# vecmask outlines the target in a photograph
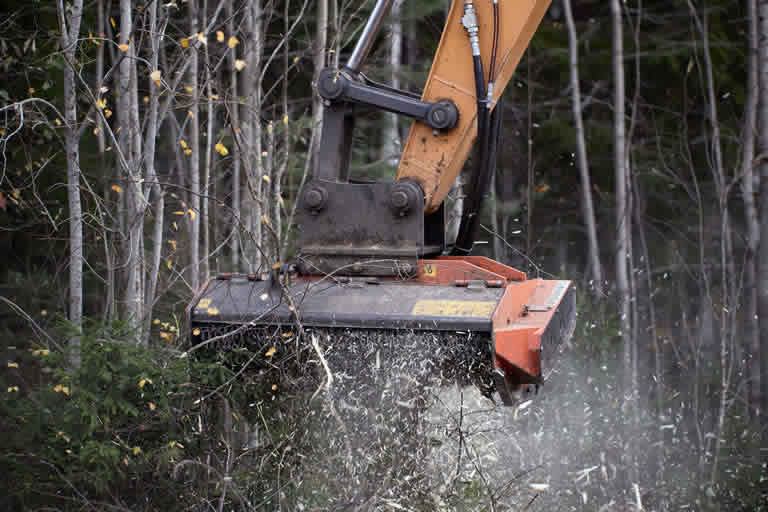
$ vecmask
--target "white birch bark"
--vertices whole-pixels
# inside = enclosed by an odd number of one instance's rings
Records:
[[[193,39],[194,43],[190,45],[190,61],[188,79],[190,90],[190,104],[187,123],[189,128],[190,145],[189,168],[190,199],[189,203],[190,247],[190,267],[189,282],[193,291],[198,291],[200,284],[200,152],[199,115],[199,52],[201,43]],[[199,30],[198,9],[197,0],[190,0],[188,4],[190,33],[194,39]]]
[[[398,89],[401,87],[400,75],[401,71],[402,55],[403,28],[402,19],[402,0],[395,0],[391,8],[390,21],[390,44],[389,61],[391,73],[391,87]],[[382,158],[386,160],[390,166],[396,166],[398,163],[401,150],[401,143],[398,124],[398,115],[394,114],[387,114],[386,125],[383,131]]]
[[[232,153],[232,225],[231,248],[231,262],[233,272],[238,272],[240,268],[241,238],[241,180],[240,176],[242,152],[242,143],[239,109],[238,78],[238,73],[234,71],[237,58],[237,45],[229,50],[230,76],[228,109],[233,142]],[[228,33],[232,36],[236,35],[233,11],[233,0],[227,0]]]
[[[77,124],[77,94],[75,80],[76,54],[83,11],[83,0],[75,0],[67,13],[62,0],[58,4],[58,16],[61,35],[60,42],[66,62],[64,68],[64,121],[66,126],[65,145],[67,168],[67,191],[69,215],[69,320],[76,332],[69,338],[70,360],[73,367],[79,367],[81,359],[80,347],[83,309],[83,228],[82,207],[80,193],[80,169],[79,132]]]
[[[314,69],[313,84],[316,84],[320,73],[326,66],[326,52],[328,40],[328,0],[318,0],[317,6],[316,32],[314,54]],[[323,104],[321,99],[313,87],[313,104],[312,113],[313,117],[312,132],[312,139],[314,143],[311,149],[313,165],[313,169],[317,169],[319,147],[320,143],[320,131],[322,126],[323,116]]]
[[[154,200],[152,212],[153,216],[152,253],[149,269],[148,282],[144,299],[143,327],[142,342],[147,345],[149,339],[153,307],[156,298],[157,286],[164,240],[163,233],[163,224],[165,213],[165,205],[164,190],[160,184],[156,169],[156,140],[158,136],[161,122],[158,115],[159,105],[159,96],[161,91],[162,83],[158,84],[150,77],[147,84],[149,92],[148,118],[144,141],[144,151],[143,160],[148,184],[144,189],[145,197],[150,197],[150,191]],[[161,34],[158,21],[157,2],[151,2],[149,9],[149,19],[148,34],[151,51],[149,59],[152,71],[159,70],[159,61]]]
[[[755,163],[758,167],[761,178],[760,187],[760,197],[764,199],[760,203],[760,240],[758,262],[758,311],[760,327],[760,348],[761,372],[762,376],[768,376],[768,199],[768,166],[768,0],[759,0],[758,6],[759,24],[759,65],[759,88],[760,94],[758,116],[758,156]],[[768,378],[762,378],[762,407],[763,415],[768,409]]]
[[[572,107],[577,139],[577,160],[581,178],[582,192],[582,206],[584,221],[587,230],[588,246],[588,259],[594,285],[593,290],[596,296],[602,296],[603,278],[600,260],[596,223],[591,191],[591,180],[585,140],[585,133],[583,121],[579,73],[579,45],[570,0],[563,0],[563,4],[569,38],[569,57],[572,98]]]

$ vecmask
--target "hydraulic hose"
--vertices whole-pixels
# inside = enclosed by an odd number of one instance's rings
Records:
[[[468,188],[458,234],[452,254],[457,255],[465,255],[470,253],[474,244],[475,235],[485,197],[488,192],[491,174],[495,168],[496,146],[501,128],[501,115],[499,106],[491,113],[496,54],[498,45],[499,27],[498,5],[494,1],[494,27],[489,83],[486,89],[482,62],[479,49],[478,29],[472,0],[465,2],[465,15],[462,21],[469,35],[472,48],[477,102],[477,122],[478,126],[477,139],[478,143],[474,167]]]

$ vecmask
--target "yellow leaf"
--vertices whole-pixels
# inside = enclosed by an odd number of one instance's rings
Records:
[[[97,107],[101,108],[99,109],[103,109],[106,107],[107,101],[105,98],[98,98],[96,104],[97,102]]]
[[[192,119],[194,119],[195,118],[195,114],[192,112],[194,111],[188,110],[188,116]]]
[[[150,99],[149,96],[144,96],[143,99],[143,103],[148,103]]]
[[[166,264],[168,269],[170,270],[172,267],[172,260],[170,259],[168,259]]]
[[[155,81],[159,81],[161,79],[162,73],[160,70],[155,70],[151,72],[150,76],[151,80]]]
[[[237,71],[241,71],[246,67],[246,63],[244,60],[238,59],[235,62],[235,67]]]
[[[211,94],[209,97],[210,100],[218,100],[219,98],[219,96],[215,94]]]
[[[262,153],[262,157],[266,157],[268,156],[268,152],[267,151],[263,151]]]
[[[168,240],[167,242],[170,246],[171,244],[172,249],[175,250],[177,249],[177,242],[174,240]]]
[[[261,219],[264,224],[268,226],[270,225],[269,217],[266,214],[262,216],[262,219]]]
[[[272,357],[276,352],[277,351],[275,347],[271,347],[265,354],[266,357]]]
[[[113,29],[116,28],[116,23],[113,17],[110,17],[110,23]]]
[[[263,181],[264,181],[269,184],[271,183],[271,177],[267,175],[263,175],[262,177]]]
[[[281,337],[282,336],[284,338],[289,338],[293,336],[293,333],[291,332],[285,332],[287,333],[282,333]]]
[[[194,210],[190,209],[189,208],[188,212],[191,219],[192,220],[194,221],[196,218],[197,213]]]
[[[7,392],[9,393],[14,392],[18,392],[19,390],[18,386],[11,386],[7,388]]]
[[[285,206],[284,200],[282,196],[278,196],[278,201],[280,206],[283,207]]]
[[[181,44],[182,48],[188,48],[189,44],[189,40],[187,38],[183,38],[181,41]]]
[[[34,90],[36,89],[31,87],[28,89],[28,93],[31,95],[34,94],[36,90]]]
[[[275,391],[277,390],[277,385],[275,384],[274,383],[271,387],[272,390]]]
[[[138,382],[138,386],[140,389],[144,387],[147,384],[152,384],[152,380],[148,378],[143,378]]]
[[[293,63],[297,63],[299,60],[299,56],[295,56],[293,59]]]
[[[228,44],[229,48],[235,48],[239,43],[239,41],[235,36],[231,36],[228,40]]]
[[[56,126],[61,126],[62,123],[60,119],[56,118],[55,121]],[[0,135],[2,135],[1,133]]]
[[[191,86],[185,85],[184,88],[186,92],[191,93],[192,93],[193,89]]]
[[[134,456],[135,456],[139,455],[142,451],[140,447],[137,446],[132,449],[132,452]]]
[[[107,146],[105,149],[105,152],[109,152],[113,149],[112,148],[111,146]]]
[[[10,368],[19,368],[19,367],[18,363],[14,362],[8,362],[7,366]]]
[[[185,212],[183,211],[174,211],[173,214],[176,215],[184,216],[185,214]]]
[[[550,186],[546,184],[541,185],[536,187],[536,192],[541,193],[542,193],[546,192],[550,190]]]
[[[215,307],[209,307],[206,312],[208,313],[206,314],[213,316],[213,315],[217,315],[219,314],[219,310]]]
[[[199,336],[201,331],[200,330],[199,328],[195,328],[192,333],[193,333],[194,336]]]
[[[156,409],[156,405],[152,402],[150,402],[149,401],[148,406],[151,411],[154,411]]]
[[[185,140],[183,139],[182,138],[179,142],[180,146],[185,149],[188,147],[188,146]]]
[[[119,185],[112,185],[110,189],[119,194],[122,193],[123,190],[122,189]]]
[[[197,40],[204,45],[207,44],[207,39],[203,32],[199,32],[196,36]]]
[[[226,147],[223,143],[220,142],[215,145],[215,149],[219,154],[223,156],[227,156],[229,153],[228,149]]]
[[[130,45],[128,43],[125,43],[118,45],[118,49],[119,48],[121,52],[126,52],[130,49]]]
[[[109,109],[104,109],[104,114],[106,118],[110,118],[112,114],[112,111]]]
[[[289,117],[286,113],[283,118],[283,124],[287,126],[289,123]]]
[[[218,42],[223,42],[225,37],[223,32],[221,31],[217,31],[216,34],[216,38]]]
[[[185,155],[190,155],[192,152],[192,150],[190,149],[185,149],[184,152]]]
[[[174,230],[178,230],[178,226],[176,222],[174,221],[172,224],[174,228]]]
[[[156,318],[153,320],[153,324],[156,325],[160,324],[160,320]]]

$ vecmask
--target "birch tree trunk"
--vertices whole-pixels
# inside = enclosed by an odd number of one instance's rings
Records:
[[[143,213],[143,194],[141,188],[141,176],[136,158],[137,151],[136,142],[138,127],[138,107],[134,93],[135,83],[135,43],[131,37],[133,29],[132,22],[132,0],[120,0],[119,44],[121,48],[118,72],[118,96],[119,148],[123,156],[123,169],[127,176],[126,197],[126,230],[127,244],[125,258],[127,270],[127,279],[124,298],[124,315],[129,325],[140,339],[140,322],[142,315],[142,261]]]
[[[403,25],[402,22],[402,0],[395,0],[391,8],[390,20],[391,25],[389,61],[391,72],[391,86],[396,89],[401,88],[400,78],[402,55]],[[399,160],[399,156],[401,151],[401,143],[398,125],[398,116],[390,113],[387,117],[386,127],[383,131],[382,158],[386,160],[389,165],[396,166]]]
[[[238,73],[234,71],[237,59],[237,45],[233,45],[229,52],[230,70],[229,100],[228,104],[231,130],[233,142],[232,157],[232,225],[231,248],[231,260],[233,272],[238,272],[240,268],[241,236],[241,201],[240,196],[241,192],[240,175],[241,166],[242,144],[239,109],[238,84]],[[233,0],[227,0],[228,31],[231,38],[236,34],[233,11]]]
[[[721,218],[720,262],[722,271],[722,292],[721,296],[722,310],[720,317],[720,371],[721,385],[713,460],[710,479],[710,486],[714,487],[717,476],[720,446],[720,438],[723,432],[730,376],[729,361],[729,346],[732,334],[729,311],[736,311],[734,294],[732,290],[732,280],[735,276],[735,269],[733,264],[731,234],[728,203],[728,192],[729,188],[723,162],[720,129],[709,39],[708,14],[704,12],[702,22],[692,1],[688,0],[688,5],[702,39],[705,72],[709,122],[711,130],[711,157],[713,178],[717,192]]]
[[[190,209],[189,213],[190,231],[190,268],[189,281],[193,292],[198,291],[200,284],[200,169],[199,103],[199,82],[198,78],[199,66],[199,49],[202,44],[198,38],[190,46],[190,59],[188,79],[190,90],[190,106],[187,113],[189,130],[191,152],[189,156]],[[194,39],[199,31],[198,8],[197,0],[188,1],[190,34]]]
[[[263,238],[262,219],[263,204],[262,183],[263,171],[262,148],[261,101],[262,88],[261,83],[261,63],[263,51],[262,14],[262,0],[253,0],[246,4],[246,29],[248,37],[246,54],[247,70],[243,93],[246,100],[246,107],[243,116],[243,129],[247,157],[246,164],[248,200],[247,205],[247,229],[250,242],[245,257],[248,262],[249,272],[254,273],[261,271]]]
[[[761,398],[760,345],[760,336],[757,305],[757,273],[756,258],[760,236],[759,214],[755,202],[755,182],[754,163],[759,91],[758,76],[758,25],[756,0],[746,0],[747,8],[748,41],[747,58],[747,77],[743,134],[742,161],[742,189],[747,227],[747,245],[745,259],[745,313],[744,318],[745,336],[745,351],[747,355],[748,394],[747,399],[749,414],[753,416],[759,415]]]
[[[570,0],[563,0],[563,4],[569,38],[570,75],[572,95],[572,107],[577,137],[577,155],[582,187],[582,207],[585,225],[587,229],[588,245],[588,255],[589,265],[594,283],[593,291],[598,298],[602,295],[603,277],[599,254],[599,248],[596,227],[596,222],[591,191],[591,181],[586,148],[581,99],[579,72],[579,45]]]
[[[211,72],[211,64],[208,46],[204,44],[203,51],[203,64],[205,71],[204,75],[207,107],[205,152],[205,162],[202,185],[201,210],[200,220],[202,228],[202,258],[201,265],[202,281],[206,282],[210,275],[210,230],[212,224],[209,219],[210,211],[210,185],[212,166],[214,162],[215,110],[216,104],[213,100],[213,78]],[[208,27],[207,6],[207,1],[203,0],[203,26]]]
[[[622,340],[624,383],[624,404],[625,424],[629,424],[634,411],[636,398],[633,394],[633,344],[630,287],[628,266],[630,261],[629,246],[630,231],[628,181],[628,157],[626,145],[626,119],[625,106],[626,98],[624,60],[622,7],[619,0],[610,0],[613,34],[613,50],[612,54],[614,86],[614,158],[616,197],[616,275],[620,335]],[[630,440],[631,433],[626,431],[625,461],[629,477],[629,484],[634,484],[635,475],[633,445]]]
[[[153,211],[152,256],[149,268],[148,284],[144,299],[143,329],[142,342],[148,344],[151,327],[152,312],[156,294],[163,244],[163,225],[165,213],[165,205],[164,190],[160,184],[156,169],[156,140],[159,134],[161,121],[158,114],[159,106],[159,100],[162,84],[162,80],[153,80],[151,73],[147,85],[149,92],[148,118],[145,136],[143,161],[148,183],[144,190],[145,197],[150,197],[151,192],[154,200]],[[159,61],[161,34],[159,29],[157,7],[157,1],[152,1],[149,7],[149,20],[148,35],[150,43],[151,53],[149,60],[152,72],[159,71]]]
[[[758,151],[757,164],[761,178],[760,187],[760,198],[768,198],[768,0],[759,0],[759,57],[759,89],[760,93],[758,117]],[[758,310],[760,330],[760,345],[761,375],[768,376],[768,200],[762,200],[760,210],[760,238],[758,268]],[[762,404],[761,411],[765,414],[768,409],[768,378],[762,378]]]
[[[83,308],[83,224],[80,191],[80,169],[79,130],[77,124],[77,99],[75,83],[76,54],[83,11],[83,0],[75,0],[67,13],[62,0],[58,4],[59,27],[61,34],[60,43],[66,62],[64,68],[64,120],[66,127],[65,146],[67,165],[67,190],[69,214],[69,319],[76,333],[69,339],[70,361],[73,367],[79,367],[81,359],[80,349]]]
[[[314,53],[314,69],[313,84],[316,84],[320,73],[324,68],[326,64],[325,60],[328,34],[328,0],[318,0],[317,7],[316,35]],[[313,87],[313,104],[312,113],[313,117],[312,132],[312,139],[314,142],[311,153],[312,153],[313,169],[317,169],[318,159],[318,154],[320,143],[320,132],[323,120],[323,105],[322,100]]]

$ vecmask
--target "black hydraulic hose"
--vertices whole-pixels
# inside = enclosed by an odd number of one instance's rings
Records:
[[[458,234],[452,253],[456,255],[468,255],[472,249],[483,204],[488,192],[491,174],[495,168],[496,147],[501,129],[501,110],[498,106],[491,114],[492,86],[495,76],[495,63],[498,45],[499,31],[499,14],[498,5],[494,1],[494,25],[488,90],[486,87],[481,59],[479,55],[473,55],[477,102],[477,121],[478,125],[476,161],[468,188],[469,192],[466,197]]]

